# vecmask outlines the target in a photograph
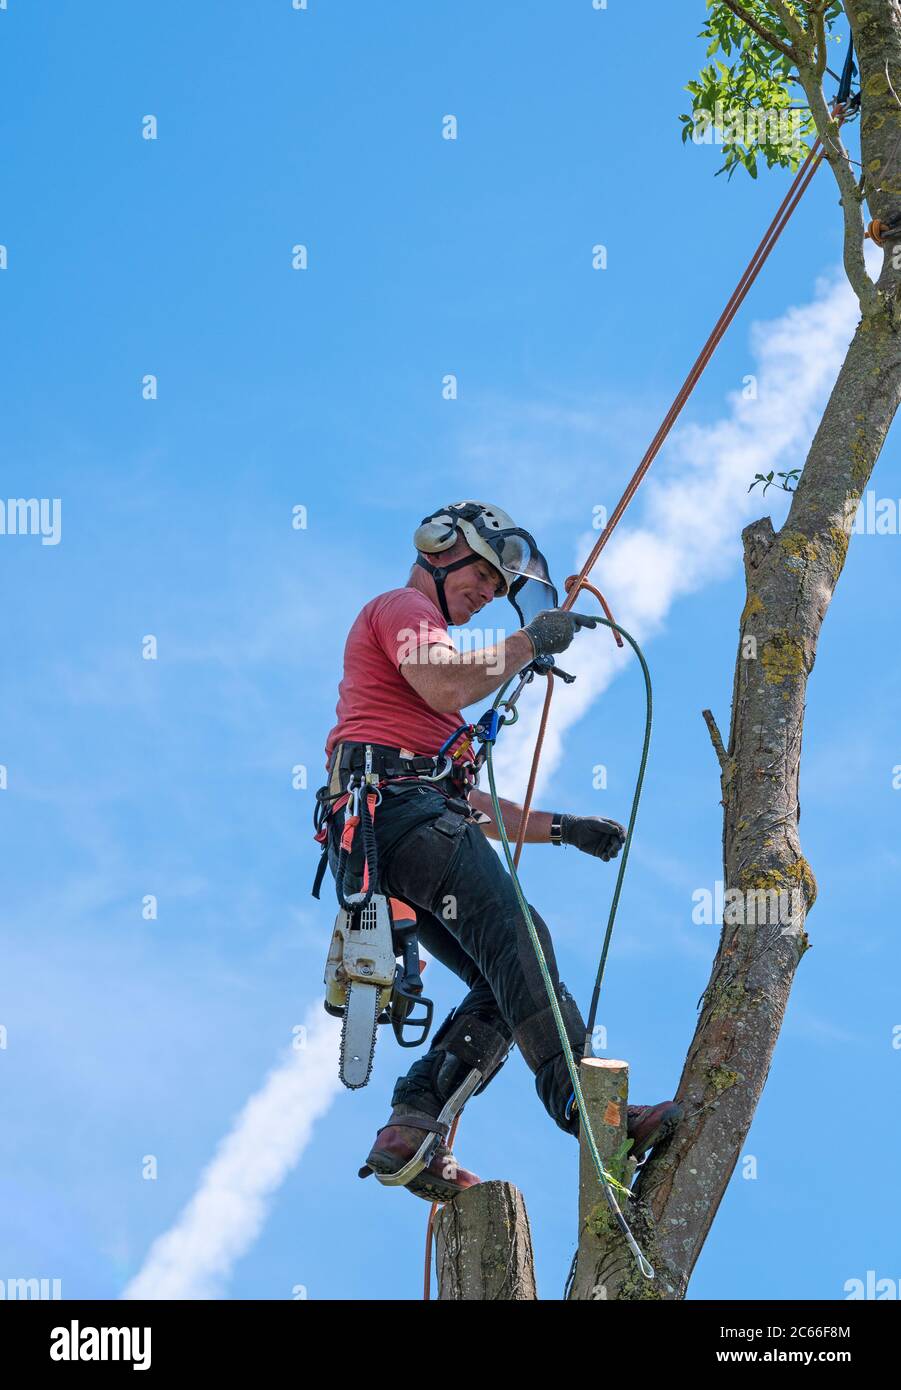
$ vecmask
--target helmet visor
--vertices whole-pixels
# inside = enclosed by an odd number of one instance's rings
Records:
[[[499,558],[498,564],[509,585],[508,596],[524,626],[543,610],[559,606],[557,593],[551,579],[546,561],[530,534],[519,528],[484,535]]]

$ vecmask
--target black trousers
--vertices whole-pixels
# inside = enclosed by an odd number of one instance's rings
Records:
[[[420,940],[433,957],[463,979],[469,990],[453,1016],[475,1014],[512,1042],[515,1030],[549,1011],[549,1000],[512,880],[479,826],[458,816],[450,835],[435,828],[447,805],[442,793],[421,784],[386,787],[375,817],[378,869],[377,891],[400,899],[416,910]],[[441,1047],[441,1035],[449,1020],[432,1037],[431,1047],[395,1085],[391,1103],[410,1104],[436,1116],[460,1078],[447,1064],[447,1054]],[[572,1089],[564,1054],[556,1037],[537,1054],[557,1048],[534,1068],[537,1094],[559,1128],[575,1134],[574,1122],[565,1118],[564,1109]],[[532,914],[567,1025],[573,1056],[580,1058],[585,1028],[571,995],[559,979],[552,941],[546,924],[532,906]],[[332,817],[328,860],[334,874],[344,810]],[[348,875],[345,891],[356,891],[359,875]],[[358,828],[355,845],[361,845],[362,837]],[[350,868],[360,868],[356,854]]]

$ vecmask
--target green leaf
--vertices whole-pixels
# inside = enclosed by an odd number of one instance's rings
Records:
[[[795,171],[806,155],[815,130],[810,112],[794,105],[799,93],[798,76],[789,57],[765,42],[721,0],[706,0],[704,24],[699,36],[704,43],[706,64],[686,87],[692,98],[691,122],[697,123],[701,110],[714,111],[719,102],[726,121],[725,127],[714,131],[714,142],[720,146],[723,161],[715,174],[726,173],[729,180],[740,166],[756,180],[762,159],[768,167]],[[774,11],[772,0],[745,0],[746,8],[778,37],[788,37],[785,26]],[[835,42],[841,37],[831,32],[835,23],[845,21],[842,0],[831,0],[823,11],[829,40]],[[796,0],[790,8],[803,22],[807,22],[807,8]],[[692,126],[683,119],[683,143]],[[716,56],[720,52],[731,65]],[[735,111],[737,119],[731,120],[729,113]]]

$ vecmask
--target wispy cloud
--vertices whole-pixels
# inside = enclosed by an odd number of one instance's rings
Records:
[[[860,1037],[835,1023],[834,1019],[826,1018],[794,1002],[785,1023],[788,1031],[813,1042],[825,1045],[858,1045],[863,1041]]]
[[[266,1220],[269,1201],[306,1149],[318,1119],[327,1111],[340,1088],[336,1064],[339,1024],[315,1003],[305,1019],[306,1046],[290,1053],[270,1073],[261,1088],[251,1096],[200,1179],[199,1187],[172,1228],[153,1243],[143,1267],[122,1293],[124,1299],[206,1299],[219,1298],[237,1260],[252,1246]]]
[[[785,494],[747,492],[755,473],[801,466],[859,315],[855,298],[841,273],[818,281],[812,303],[791,309],[773,321],[754,325],[751,330],[756,396],[746,399],[743,392],[730,393],[728,415],[710,425],[685,425],[675,431],[638,496],[639,524],[622,524],[604,550],[592,577],[606,595],[616,619],[642,643],[661,628],[676,600],[724,576],[741,561],[740,529],[765,509],[785,508]],[[581,717],[630,658],[605,634],[578,638],[560,663],[580,677],[573,686],[556,687],[553,716],[543,748],[539,786],[551,776],[561,758],[567,729]],[[525,697],[518,727],[498,748],[496,763],[502,784],[513,797],[524,793],[542,701]],[[582,567],[598,533],[582,536],[573,570]],[[596,602],[589,598],[578,605],[583,611],[595,612]]]

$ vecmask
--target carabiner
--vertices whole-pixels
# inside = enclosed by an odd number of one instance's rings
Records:
[[[450,774],[453,770],[453,764],[452,760],[449,756],[445,755],[443,765],[434,774],[417,774],[417,780],[427,782],[435,782],[441,780]]]

